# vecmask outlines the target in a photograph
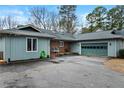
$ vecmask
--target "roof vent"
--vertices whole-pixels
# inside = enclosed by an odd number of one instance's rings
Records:
[[[112,30],[112,32],[110,33],[115,34],[116,30]]]
[[[114,28],[111,33],[114,34],[116,34],[117,29],[115,28]]]

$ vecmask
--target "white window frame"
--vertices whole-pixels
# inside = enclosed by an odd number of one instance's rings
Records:
[[[30,37],[26,37],[26,52],[34,52],[38,52],[38,38]],[[27,40],[30,39],[31,39],[31,51],[28,51],[27,48]],[[34,38],[35,40],[36,38],[37,44],[37,49],[34,51],[33,48],[33,43],[32,43]]]
[[[59,47],[64,47],[64,41],[59,41]]]

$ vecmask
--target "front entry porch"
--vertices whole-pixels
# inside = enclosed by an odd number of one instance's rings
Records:
[[[70,48],[71,42],[67,41],[51,40],[50,47],[51,48],[50,51],[51,57],[55,57],[58,56],[71,54]]]

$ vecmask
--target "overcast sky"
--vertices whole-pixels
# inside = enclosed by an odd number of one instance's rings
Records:
[[[30,8],[35,6],[37,5],[29,5],[31,6],[27,5],[21,5],[23,6],[18,5],[14,6],[16,5],[6,6],[2,6],[1,4],[0,9],[0,17],[3,17],[8,15],[15,16],[15,19],[16,17],[18,21],[19,20],[22,24],[26,22],[27,21],[29,16],[28,11]],[[97,5],[78,5],[76,11],[76,13],[80,20],[79,21],[83,23],[85,26],[86,24],[86,18],[85,20],[86,15],[92,11],[96,6],[97,8]],[[48,9],[50,11],[58,12],[57,7],[59,6],[55,5],[46,5],[48,6],[44,5],[40,5],[38,6],[44,7]],[[108,8],[106,9],[110,9],[115,6],[111,5],[104,5],[104,7]]]

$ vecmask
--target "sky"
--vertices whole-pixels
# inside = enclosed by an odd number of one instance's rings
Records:
[[[29,18],[29,14],[28,12],[30,8],[37,6],[45,7],[46,8],[50,11],[58,12],[57,7],[59,6],[57,5],[7,5],[9,6],[5,5],[7,6],[3,5],[0,5],[0,17],[8,16],[9,15],[13,16],[18,20],[19,20],[20,23],[23,24],[26,22],[27,22],[28,18]],[[82,24],[86,25],[86,18],[85,18],[88,13],[92,12],[93,9],[99,5],[77,5],[76,14],[77,15],[80,22],[80,23],[84,23]],[[111,5],[101,5],[103,6],[109,10],[110,9],[115,6]]]

